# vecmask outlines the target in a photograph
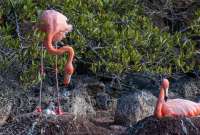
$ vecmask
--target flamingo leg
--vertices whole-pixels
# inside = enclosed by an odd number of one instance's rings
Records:
[[[36,112],[41,113],[42,111],[41,105],[42,95],[42,81],[41,79],[40,88],[39,100],[39,104],[36,109]]]
[[[57,100],[58,106],[57,104],[58,108],[56,110],[56,114],[59,115],[63,115],[64,113],[61,106],[60,101],[59,87],[58,78],[58,65],[57,67],[58,63],[57,65],[58,60],[58,56],[56,54],[56,60],[55,65],[56,63],[55,67],[56,65],[55,69],[56,68],[55,72],[56,74],[56,88],[57,96]],[[57,42],[56,44],[56,50],[57,48]]]
[[[40,73],[39,72],[40,76],[40,80],[41,78],[40,85],[39,99],[39,104],[36,108],[36,112],[37,112],[41,113],[42,111],[41,105],[42,99],[42,93],[43,79],[42,81],[44,74],[44,67],[43,56],[44,58],[43,54],[44,56],[43,51],[43,47],[42,45],[42,49],[41,53],[42,51],[41,56],[41,60]]]

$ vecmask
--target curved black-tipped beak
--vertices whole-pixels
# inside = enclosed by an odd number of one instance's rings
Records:
[[[70,74],[66,74],[64,80],[64,85],[66,86],[70,83],[71,79],[71,75]]]
[[[164,100],[167,101],[168,99],[168,89],[165,89],[165,93]]]
[[[166,95],[164,98],[165,102],[169,99],[168,98]]]
[[[64,32],[65,37],[67,37],[68,33],[69,32]]]

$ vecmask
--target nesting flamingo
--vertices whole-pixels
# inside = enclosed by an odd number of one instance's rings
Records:
[[[64,78],[64,82],[65,86],[69,84],[70,83],[71,75],[73,74],[74,70],[73,64],[72,63],[74,56],[74,52],[73,48],[67,45],[60,48],[56,48],[52,45],[57,41],[59,41],[63,39],[67,33],[71,32],[72,30],[72,25],[68,23],[68,18],[59,12],[54,10],[45,10],[42,14],[40,18],[40,23],[39,28],[41,31],[46,33],[43,44],[49,53],[55,55],[61,55],[65,53],[69,54],[68,55],[68,59],[65,65],[64,69],[65,73]],[[57,112],[58,114],[62,114],[63,113],[60,106],[59,105],[58,108]],[[39,113],[40,112],[42,111],[40,107],[37,109]],[[58,102],[61,102],[59,100],[58,98]],[[58,105],[61,104],[59,103],[58,103]],[[56,71],[57,73],[57,68]]]
[[[188,100],[180,99],[168,99],[168,97],[169,81],[167,79],[163,79],[162,83],[160,87],[160,92],[155,109],[154,114],[154,116],[158,118],[169,117],[190,117],[200,115],[200,103],[196,103]]]

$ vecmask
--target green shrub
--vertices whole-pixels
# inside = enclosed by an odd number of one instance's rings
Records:
[[[74,0],[57,1],[55,0],[42,1],[24,0],[13,1],[14,9],[12,10],[12,5],[8,2],[0,6],[0,13],[4,16],[10,16],[15,17],[11,13],[16,12],[21,27],[25,22],[36,23],[40,13],[48,7],[54,8],[63,13],[67,16],[74,27],[74,31],[69,34],[69,39],[73,42],[73,46],[76,52],[76,56],[90,65],[90,69],[95,73],[100,72],[104,72],[121,75],[120,74],[127,71],[136,72],[144,72],[142,71],[161,73],[170,74],[174,72],[188,72],[193,70],[195,66],[194,55],[196,43],[188,38],[188,33],[182,33],[178,32],[172,35],[166,32],[163,32],[153,24],[149,18],[145,16],[141,5],[137,3],[137,0]],[[28,31],[22,31],[22,36],[25,38],[23,44],[27,49],[20,50],[20,43],[15,33],[13,37],[13,32],[15,32],[15,22],[14,20],[10,22],[6,20],[0,28],[1,35],[3,35],[0,39],[2,44],[19,52],[18,55],[18,60],[27,65],[24,74],[23,73],[20,79],[27,83],[29,82],[30,73],[33,77],[32,81],[38,78],[38,67],[40,63],[41,51],[40,53],[42,43],[43,35],[35,29]],[[45,50],[45,65],[51,67],[54,65],[55,60],[55,56],[49,55]],[[63,70],[64,64],[66,60],[67,56],[59,56],[59,62],[58,62],[60,70]],[[199,19],[197,19],[193,24],[199,23]],[[194,29],[196,33],[199,33],[199,29]],[[6,64],[8,60],[5,59]],[[69,42],[65,40],[64,42]]]

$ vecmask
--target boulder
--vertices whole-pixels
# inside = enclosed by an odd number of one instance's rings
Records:
[[[84,117],[95,116],[96,114],[96,113],[91,103],[86,101],[85,97],[78,95],[77,96],[73,98],[70,110],[71,114],[72,113],[77,117]]]
[[[151,92],[141,91],[137,91],[139,92],[135,92],[134,94],[122,96],[118,101],[117,104],[117,106],[114,118],[116,124],[129,125],[132,123],[135,123],[140,120],[144,118],[153,114],[155,105],[156,103],[157,98],[150,93]]]
[[[78,116],[83,117],[84,117],[84,118],[92,116],[92,117],[96,115],[96,113],[93,107],[93,102],[86,89],[81,82],[80,84],[76,86],[76,88],[72,91],[71,95],[71,99],[69,101],[69,112],[70,112],[75,115],[75,118],[80,117]]]
[[[184,97],[187,98],[193,98],[200,94],[200,89],[198,88],[196,83],[194,82],[188,82],[184,84],[183,83],[183,87],[182,92]]]
[[[150,116],[140,121],[136,124],[134,124],[130,127],[128,128],[127,133],[129,135],[200,135],[200,117],[184,118],[186,117],[178,118],[168,117],[160,119],[155,118],[154,116]]]
[[[171,85],[169,89],[172,91],[176,92],[177,93],[183,97],[187,99],[194,100],[200,95],[200,84],[198,79],[189,77],[181,77],[181,78],[171,82]]]

